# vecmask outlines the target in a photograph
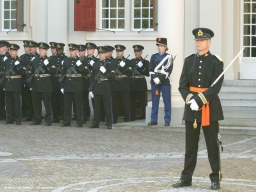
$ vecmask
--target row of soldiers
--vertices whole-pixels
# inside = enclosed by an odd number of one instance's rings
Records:
[[[32,121],[31,125],[40,125],[42,120],[42,100],[45,108],[45,125],[49,126],[54,122],[58,123],[63,115],[63,122],[60,126],[71,126],[72,104],[76,119],[76,126],[80,127],[89,120],[90,114],[90,109],[88,95],[92,98],[94,110],[94,118],[92,122],[91,128],[99,128],[99,123],[102,119],[106,120],[106,126],[112,129],[112,124],[117,122],[119,116],[120,102],[122,107],[125,122],[135,120],[136,116],[137,100],[139,100],[141,111],[140,119],[145,119],[146,97],[147,86],[145,76],[148,76],[149,61],[142,58],[142,51],[144,47],[140,45],[133,45],[135,58],[130,60],[124,56],[125,46],[121,45],[109,46],[97,46],[93,43],[89,43],[78,45],[72,43],[68,44],[70,55],[67,57],[64,52],[65,43],[50,42],[49,44],[43,42],[27,41],[23,41],[25,53],[18,58],[19,45],[0,40],[0,119],[6,119],[7,124],[15,123],[21,125],[21,116],[23,116],[25,121]],[[50,47],[53,56],[47,57],[47,52]],[[112,54],[115,49],[117,57],[113,59]],[[94,56],[96,48],[98,51],[99,58]],[[36,52],[39,47],[39,53]]]

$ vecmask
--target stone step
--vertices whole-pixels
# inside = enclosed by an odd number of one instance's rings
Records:
[[[256,95],[256,88],[254,87],[235,87],[223,86],[221,89],[220,93],[255,93]]]
[[[256,119],[256,107],[235,107],[231,106],[233,107],[223,107],[224,118],[226,119],[227,118],[241,118]]]
[[[256,87],[256,80],[224,80],[223,85],[224,86],[240,87]]]
[[[256,101],[254,100],[232,100],[228,99],[230,100],[226,99],[228,100],[224,99],[221,99],[221,102],[222,106],[239,107],[256,107]]]
[[[256,94],[252,93],[231,93],[221,92],[220,94],[219,92],[219,97],[222,101],[222,99],[225,100],[229,99],[232,100],[256,100]]]
[[[220,125],[223,126],[229,126],[244,127],[255,127],[256,125],[256,116],[254,119],[244,118],[225,118],[224,120],[220,121]]]

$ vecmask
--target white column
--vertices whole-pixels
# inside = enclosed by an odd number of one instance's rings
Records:
[[[184,0],[158,0],[158,37],[167,38],[168,44],[168,48],[169,48],[168,52],[174,56],[177,55],[174,64],[173,70],[171,75],[172,83],[171,99],[172,103],[172,110],[171,125],[177,125],[182,123],[182,120],[184,103],[178,90],[180,76],[183,64],[184,58],[184,13],[185,5]],[[164,114],[163,103],[161,102],[159,106],[158,124],[164,123]],[[151,108],[152,104],[150,102],[147,109],[147,123],[150,121],[150,116]]]

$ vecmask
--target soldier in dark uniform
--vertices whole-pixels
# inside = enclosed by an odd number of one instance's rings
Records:
[[[18,51],[20,47],[16,44],[10,44],[10,58],[8,58],[4,63],[5,72],[4,70],[5,79],[4,84],[5,93],[6,107],[7,119],[6,123],[9,124],[13,124],[15,120],[17,126],[21,124],[21,108],[20,104],[21,102],[20,95],[21,97],[22,81],[22,75],[25,75],[25,69],[21,63],[22,62],[18,56]]]
[[[149,70],[148,72],[149,65],[149,61],[146,60],[141,57],[142,55],[142,51],[144,47],[140,45],[135,45],[133,46],[135,57],[135,58],[131,60],[132,71],[132,75],[130,78],[131,83],[130,98],[130,120],[133,121],[136,119],[136,101],[139,100],[140,107],[141,111],[141,117],[138,118],[140,119],[145,119],[145,113],[146,105],[147,83],[145,77],[145,76],[149,76]]]
[[[179,83],[179,90],[185,102],[184,118],[186,127],[186,147],[184,168],[179,181],[172,186],[176,188],[178,187],[191,186],[193,173],[196,166],[197,159],[198,145],[201,126],[203,127],[203,130],[207,147],[209,161],[211,166],[212,172],[209,176],[211,180],[211,189],[215,190],[220,189],[220,182],[221,178],[220,167],[220,158],[218,142],[218,121],[224,119],[221,104],[218,95],[222,85],[224,77],[221,78],[215,85],[211,86],[212,84],[219,76],[223,71],[223,67],[224,65],[221,59],[217,56],[210,53],[209,48],[211,44],[211,39],[214,35],[212,30],[205,28],[195,28],[193,32],[196,42],[197,52],[196,54],[192,54],[185,58],[184,64]]]
[[[102,46],[97,47],[98,51],[100,60],[95,62],[92,68],[92,70],[90,78],[90,84],[93,84],[90,94],[94,99],[94,118],[91,126],[88,127],[93,128],[99,128],[99,123],[101,119],[101,104],[103,103],[105,111],[106,117],[106,124],[108,128],[108,129],[112,129],[112,125],[111,114],[112,116],[111,107],[111,85],[110,81],[113,80],[114,72],[112,65],[110,65],[106,59],[106,54],[107,50],[106,47]]]
[[[130,119],[129,115],[130,115],[129,95],[130,87],[130,78],[132,71],[130,60],[129,60],[122,55],[124,55],[124,51],[126,47],[122,45],[115,45],[117,57],[116,59],[113,59],[111,65],[112,65],[114,69],[116,74],[115,79],[112,84],[112,101],[113,119],[113,123],[116,124],[118,119],[119,113],[118,114],[119,108],[119,103],[121,100],[124,116],[124,122],[128,122]]]
[[[43,42],[38,42],[39,48],[39,57],[35,57],[32,62],[32,68],[30,77],[26,80],[30,81],[31,78],[30,86],[32,90],[32,100],[34,112],[34,117],[33,122],[29,125],[40,125],[42,120],[41,114],[42,110],[42,101],[44,102],[45,112],[46,110],[45,119],[45,126],[50,126],[52,122],[51,103],[51,93],[53,90],[52,79],[50,73],[51,66],[49,61],[47,57],[47,50],[49,49],[49,45],[48,44]]]
[[[85,91],[83,93],[83,117],[84,123],[85,125],[86,121],[89,121],[90,114],[89,97],[88,99],[89,94],[88,87],[89,89],[90,77],[90,72],[91,66],[88,61],[87,57],[85,56],[86,52],[86,46],[81,44],[82,45],[78,45],[79,49],[79,56],[81,61],[85,67],[87,67],[88,72],[86,73],[87,75],[82,77],[84,81]]]
[[[156,40],[156,44],[159,52],[152,55],[150,60],[149,69],[149,73],[151,76],[151,85],[152,103],[151,120],[148,124],[149,126],[153,125],[157,125],[158,117],[158,113],[160,94],[161,90],[162,94],[164,105],[164,111],[165,115],[164,118],[165,122],[164,126],[170,126],[171,116],[171,82],[169,78],[173,68],[172,61],[172,56],[165,52],[168,50],[167,43],[167,39],[165,38],[157,38]],[[160,65],[161,61],[163,64]]]
[[[83,75],[87,75],[86,73],[88,72],[87,68],[82,63],[77,55],[78,53],[78,45],[74,44],[69,44],[70,57],[66,58],[63,63],[63,70],[62,77],[64,78],[61,85],[63,89],[61,89],[64,94],[64,116],[63,123],[60,125],[63,127],[72,125],[71,124],[72,102],[73,100],[76,107],[76,127],[82,127],[83,125],[83,118],[82,103],[83,105],[82,96],[85,88],[84,87]]]
[[[63,115],[64,114],[63,109],[63,104],[64,106],[63,99],[63,95],[61,92],[61,86],[59,81],[57,80],[61,77],[62,71],[62,63],[63,63],[65,58],[67,58],[67,57],[64,52],[64,48],[65,44],[61,43],[56,43],[56,47],[57,53],[55,56],[51,56],[49,60],[51,68],[50,67],[50,71],[52,75],[53,91],[51,95],[51,103],[53,115],[53,123],[59,123],[61,118]]]
[[[31,76],[32,70],[32,63],[35,58],[39,57],[39,55],[37,52],[38,43],[34,41],[28,41],[29,50],[30,54],[26,54],[22,56],[21,57],[22,60],[24,60],[24,66],[26,69],[26,73],[24,83],[23,95],[25,100],[25,105],[24,107],[26,111],[26,117],[23,118],[23,121],[32,121],[32,119],[34,115],[34,111],[32,103],[32,94],[31,90],[30,85],[27,81],[27,79]],[[24,41],[24,45],[25,43],[27,41]]]
[[[50,43],[50,47],[52,55],[53,56],[57,55],[57,48],[56,50],[57,46],[57,43],[55,42],[50,42],[49,45]]]
[[[22,99],[22,118],[26,118],[26,100],[25,93],[26,89],[24,84],[26,80],[26,76],[24,76],[26,75],[22,76],[22,91],[21,95]],[[22,64],[25,68],[26,62],[27,64],[30,60],[30,52],[28,44],[29,44],[29,41],[25,40],[23,42],[24,44],[23,45],[25,53],[19,57],[23,60]],[[32,121],[32,116],[31,119]]]
[[[107,51],[106,56],[108,60],[112,59],[111,60],[113,59],[112,53],[113,55],[113,50],[115,50],[115,48],[114,47],[109,45],[105,45],[105,46],[107,49]]]
[[[0,78],[4,78],[4,63],[10,56],[8,50],[8,46],[9,48],[10,43],[6,41],[0,41],[0,73]],[[0,84],[0,120],[5,120],[6,118],[5,101],[5,93],[3,89],[3,80]]]

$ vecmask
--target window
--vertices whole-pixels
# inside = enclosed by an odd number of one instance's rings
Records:
[[[245,57],[256,57],[256,0],[244,0],[243,5],[243,46],[245,47],[243,55]]]
[[[125,0],[101,0],[101,7],[100,12],[101,10],[101,15],[100,28],[102,29],[116,31],[124,31],[125,25],[125,8],[124,3],[125,5]]]
[[[135,31],[139,31],[143,30],[148,31],[153,31],[154,29],[154,9],[153,11],[154,4],[154,0],[132,0],[132,30]]]
[[[23,31],[25,25],[24,22],[24,0],[2,0],[2,31]]]

